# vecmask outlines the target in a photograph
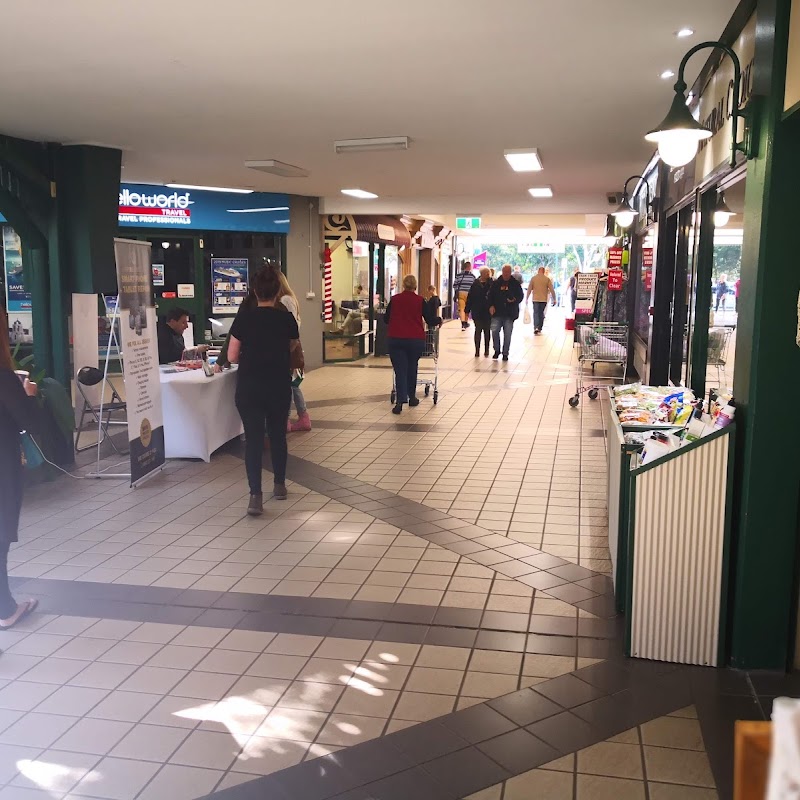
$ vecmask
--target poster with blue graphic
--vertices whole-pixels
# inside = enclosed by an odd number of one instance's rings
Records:
[[[5,275],[7,310],[9,314],[21,312],[32,312],[31,294],[25,290],[23,275],[23,265],[20,238],[11,226],[3,226],[3,249],[5,268]]]
[[[212,280],[212,314],[235,314],[248,293],[248,258],[211,258]]]

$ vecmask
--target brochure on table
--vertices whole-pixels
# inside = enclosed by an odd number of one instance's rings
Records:
[[[212,311],[213,315],[235,314],[248,293],[248,258],[211,258],[212,280]]]
[[[128,431],[130,447],[131,486],[137,485],[161,469],[165,462],[165,448],[157,347],[157,322],[153,294],[150,243],[115,238],[115,254],[119,293],[119,312],[124,357],[123,368],[127,405]]]

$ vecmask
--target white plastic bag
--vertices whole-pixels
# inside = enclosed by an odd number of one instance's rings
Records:
[[[772,747],[767,796],[768,800],[797,800],[800,796],[800,700],[781,697],[773,701],[772,720]]]
[[[523,319],[523,324],[527,325],[531,324],[532,321],[530,311],[527,305],[526,304]]]

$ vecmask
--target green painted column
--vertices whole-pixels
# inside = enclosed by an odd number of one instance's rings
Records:
[[[735,539],[730,648],[732,665],[742,668],[786,669],[791,653],[797,596],[798,512],[800,496],[800,428],[791,407],[800,395],[800,350],[796,343],[800,273],[797,263],[797,193],[800,186],[800,117],[782,119],[790,0],[761,0],[758,5],[755,93],[762,95],[757,157],[749,162],[746,188],[742,266],[735,365],[734,391],[737,402],[737,469],[734,500]]]

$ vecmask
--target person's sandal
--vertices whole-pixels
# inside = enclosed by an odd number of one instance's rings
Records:
[[[37,599],[31,599],[18,604],[16,613],[5,620],[0,620],[0,630],[7,630],[12,628],[34,612],[38,606],[39,602]]]
[[[257,494],[251,494],[247,510],[247,514],[251,516],[260,516],[263,512],[263,496],[261,492]]]
[[[285,483],[275,483],[274,486],[273,495],[276,499],[280,500],[284,500],[288,497],[288,492]]]

